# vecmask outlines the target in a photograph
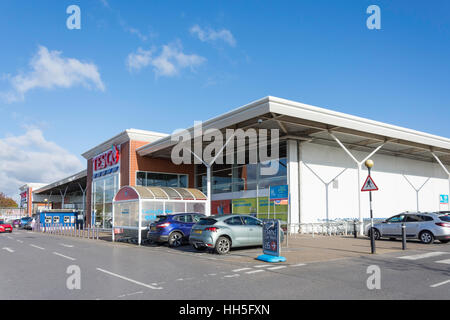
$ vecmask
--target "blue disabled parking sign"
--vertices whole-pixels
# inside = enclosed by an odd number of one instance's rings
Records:
[[[440,204],[448,204],[449,202],[449,195],[441,194],[440,197]]]
[[[272,219],[268,220],[265,220],[263,224],[263,255],[258,256],[257,259],[267,262],[283,262],[287,260],[280,256],[280,247],[281,243],[280,232],[280,221],[276,219]]]

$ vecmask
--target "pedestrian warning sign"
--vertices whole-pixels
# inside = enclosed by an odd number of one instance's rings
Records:
[[[379,190],[375,183],[370,175],[369,175],[366,180],[361,190],[362,192],[367,191],[375,191]]]

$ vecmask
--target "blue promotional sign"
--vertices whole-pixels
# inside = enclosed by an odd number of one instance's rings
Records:
[[[281,200],[288,199],[289,197],[289,190],[288,185],[281,185],[279,186],[270,186],[269,190],[270,197],[270,201],[277,200]]]
[[[279,220],[273,219],[269,220],[265,220],[263,224],[263,250],[264,254],[269,255],[276,256],[280,256],[280,229]]]
[[[449,202],[449,195],[440,195],[440,204],[448,204]]]

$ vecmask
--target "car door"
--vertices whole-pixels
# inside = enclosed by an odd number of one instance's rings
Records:
[[[242,216],[243,220],[245,224],[249,227],[249,231],[248,237],[249,245],[262,245],[262,237],[263,231],[262,222],[259,220],[253,217],[249,216]]]
[[[405,216],[405,214],[401,214],[390,218],[386,220],[382,227],[382,235],[385,236],[397,237],[401,236],[401,225],[404,220]]]
[[[421,221],[422,221],[421,217],[417,215],[413,214],[408,214],[405,219],[406,235],[408,237],[417,237]]]
[[[190,232],[192,225],[192,219],[191,215],[180,215],[176,217],[179,225],[179,229],[182,231],[185,236],[187,236],[191,233]]]
[[[229,227],[230,233],[231,234],[229,234],[232,239],[232,245],[235,246],[244,246],[249,245],[249,242],[250,244],[248,233],[249,235],[249,226],[245,225],[242,220],[240,216],[231,216],[231,217],[225,220],[224,223]]]

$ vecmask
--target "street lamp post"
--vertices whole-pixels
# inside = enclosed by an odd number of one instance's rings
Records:
[[[369,191],[370,212],[371,224],[370,232],[371,246],[371,253],[374,254],[376,253],[375,240],[375,238],[373,226],[374,226],[373,219],[372,200],[372,191]],[[366,168],[367,166],[369,178],[371,175],[371,168],[373,167],[374,163],[371,159],[369,159],[365,162],[365,163]]]

